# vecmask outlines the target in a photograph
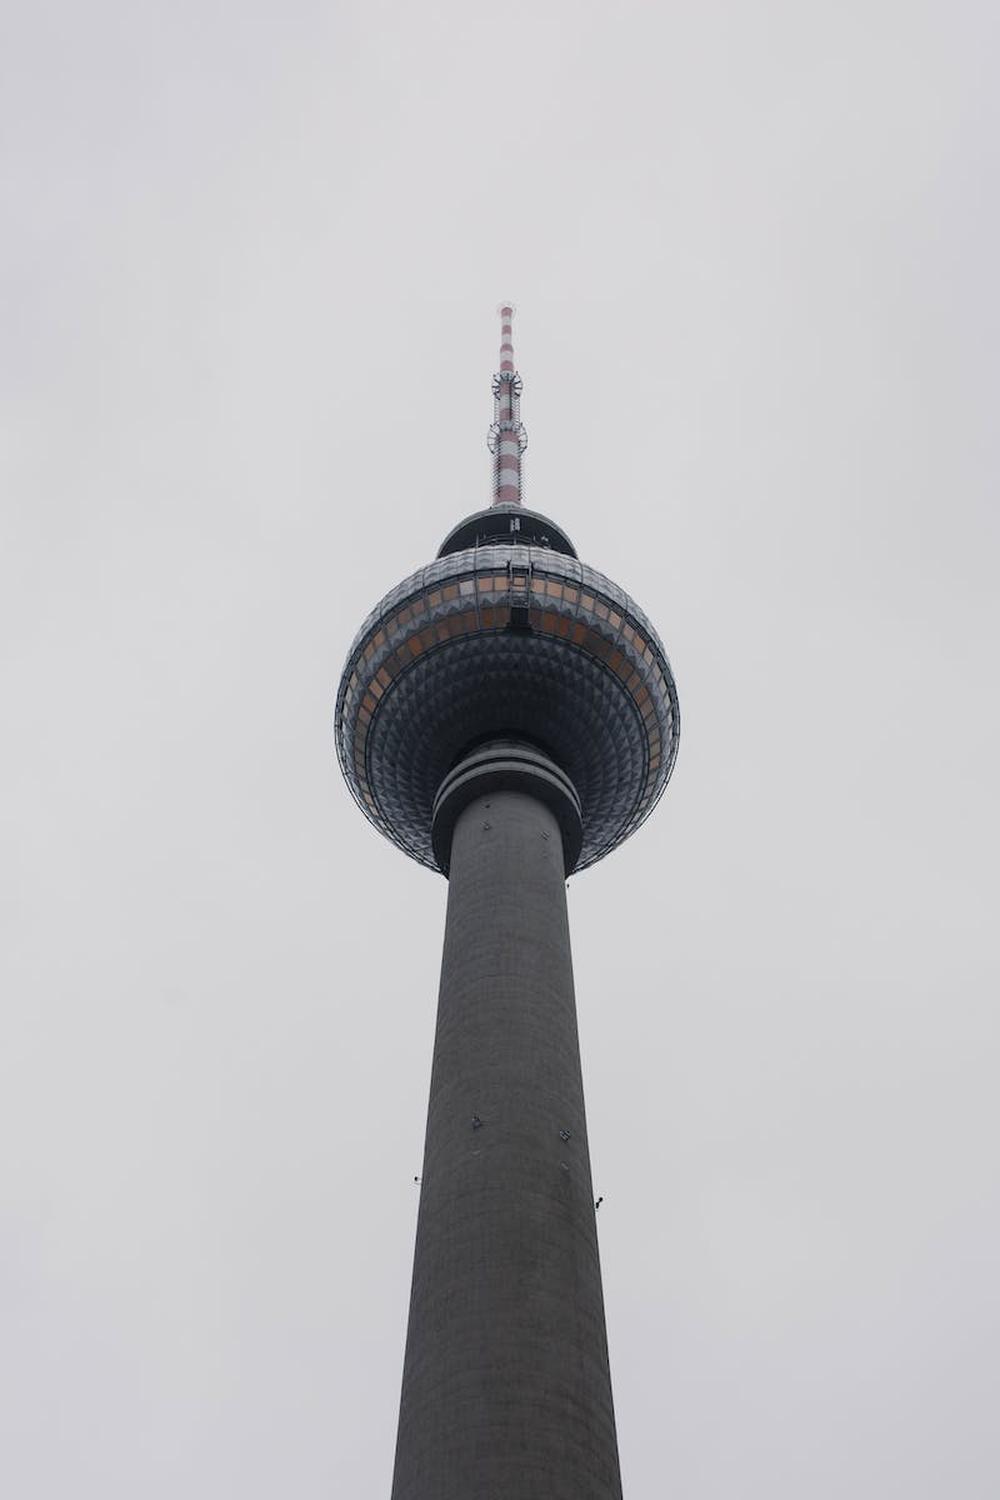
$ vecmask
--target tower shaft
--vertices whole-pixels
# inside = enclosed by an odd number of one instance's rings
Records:
[[[584,1105],[566,901],[563,839],[567,825],[553,773],[546,782],[481,776],[448,828],[450,851],[448,907],[392,1500],[620,1500],[621,1492]]]

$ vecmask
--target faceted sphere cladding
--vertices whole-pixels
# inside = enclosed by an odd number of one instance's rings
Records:
[[[338,757],[352,793],[373,824],[418,862],[438,869],[431,844],[432,805],[440,783],[455,761],[479,741],[500,736],[522,737],[540,746],[570,777],[581,801],[584,841],[577,868],[592,864],[624,840],[648,815],[667,783],[676,754],[679,723],[676,689],[663,646],[642,611],[614,584],[576,559],[542,547],[498,545],[473,548],[440,558],[393,589],[369,616],[352,647],[338,691],[336,729]]]

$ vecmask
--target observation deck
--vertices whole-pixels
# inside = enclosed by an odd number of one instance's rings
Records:
[[[403,580],[372,611],[354,641],[341,679],[336,706],[336,745],[341,768],[354,798],[374,826],[418,863],[448,873],[433,852],[432,825],[435,799],[445,777],[476,746],[497,738],[526,741],[551,758],[572,782],[582,813],[582,843],[573,868],[584,869],[614,849],[645,820],[665,788],[676,758],[679,728],[678,698],[668,659],[654,628],[638,605],[611,580],[579,561],[568,537],[554,522],[517,504],[500,505],[468,517],[448,534],[436,560]]]

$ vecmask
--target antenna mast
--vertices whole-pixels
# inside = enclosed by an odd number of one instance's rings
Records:
[[[511,504],[520,505],[522,501],[522,457],[527,445],[527,434],[520,417],[521,378],[515,369],[511,322],[515,310],[511,304],[503,303],[498,310],[502,321],[499,371],[493,376],[494,421],[489,431],[488,446],[494,458],[492,505]]]

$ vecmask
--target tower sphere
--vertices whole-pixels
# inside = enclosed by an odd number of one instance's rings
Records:
[[[545,517],[514,504],[501,504],[469,517],[451,532],[436,560],[403,580],[376,605],[353,642],[340,684],[336,709],[336,749],[345,778],[361,809],[381,832],[420,863],[447,872],[433,851],[432,824],[435,797],[449,770],[477,744],[513,737],[534,744],[562,768],[574,786],[581,807],[582,841],[575,868],[586,868],[616,847],[647,817],[664,789],[676,758],[679,724],[677,694],[666,652],[644,612],[620,587],[578,560],[567,536]]]

